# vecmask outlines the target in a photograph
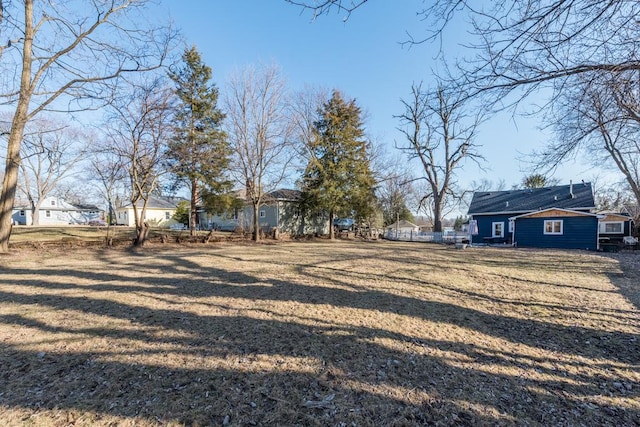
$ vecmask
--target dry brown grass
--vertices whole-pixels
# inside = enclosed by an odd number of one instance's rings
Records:
[[[640,252],[605,256],[590,253],[482,248],[459,250],[444,246],[402,243],[323,242],[265,245],[203,245],[188,247],[150,247],[143,251],[86,249],[34,251],[21,248],[0,258],[0,419],[7,425],[63,426],[70,425],[235,425],[400,426],[427,425],[640,425],[640,277],[637,265]]]

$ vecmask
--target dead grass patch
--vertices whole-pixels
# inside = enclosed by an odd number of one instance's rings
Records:
[[[0,417],[7,425],[315,425],[320,426],[505,425],[640,425],[640,284],[637,253],[600,255],[594,253],[480,248],[461,251],[445,246],[389,242],[372,243],[314,241],[264,245],[226,244],[191,246],[152,245],[141,251],[87,248],[35,250],[24,248],[0,258]]]

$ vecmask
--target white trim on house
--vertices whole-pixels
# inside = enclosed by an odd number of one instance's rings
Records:
[[[553,219],[555,220],[544,220],[543,231],[543,235],[563,235],[563,220]]]

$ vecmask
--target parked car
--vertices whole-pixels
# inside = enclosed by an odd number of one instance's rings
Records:
[[[354,220],[350,218],[337,218],[339,219],[334,219],[334,227],[335,227],[337,231],[353,231],[354,224]]]

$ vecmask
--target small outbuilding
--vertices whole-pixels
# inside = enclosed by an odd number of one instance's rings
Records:
[[[397,222],[392,224],[385,227],[385,238],[396,239],[400,237],[409,237],[412,235],[417,235],[419,232],[419,226],[409,221],[405,220],[401,220]]]

